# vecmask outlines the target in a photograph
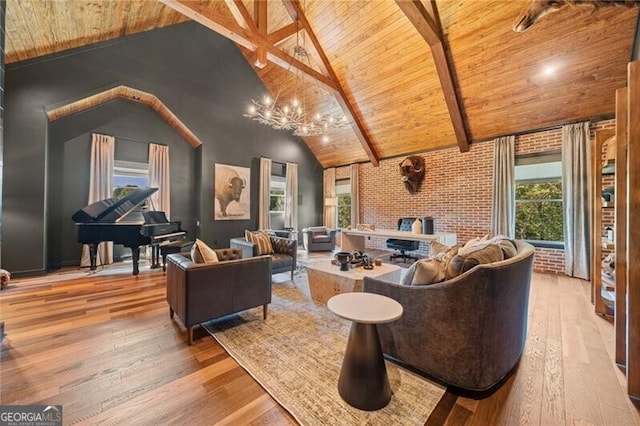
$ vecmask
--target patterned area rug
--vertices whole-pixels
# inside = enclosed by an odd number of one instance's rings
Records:
[[[386,360],[391,387],[394,393],[390,402],[385,408],[371,412],[363,411],[352,407],[342,400],[337,391],[338,378],[350,328],[350,322],[339,318],[330,312],[325,305],[317,304],[310,299],[307,282],[305,274],[296,278],[294,283],[274,283],[272,300],[267,321],[262,321],[262,308],[255,308],[237,315],[202,324],[205,328],[247,372],[252,375],[301,425],[423,425],[445,392],[445,388],[410,372]]]

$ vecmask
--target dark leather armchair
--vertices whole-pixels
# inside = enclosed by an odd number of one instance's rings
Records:
[[[321,226],[316,227],[303,228],[303,240],[304,248],[308,251],[332,251],[335,249],[336,237],[336,230]]]
[[[414,251],[419,249],[420,242],[416,241],[396,239],[387,239],[386,243],[386,247],[399,251],[399,253],[395,253],[391,255],[391,259],[401,257],[405,263],[407,259],[417,259],[417,257],[405,253],[408,251]],[[400,218],[398,221],[398,230],[403,231],[412,231],[412,226],[416,219],[417,218]]]
[[[297,241],[291,239],[273,236],[270,236],[271,243],[274,251],[270,256],[272,260],[271,267],[271,274],[286,272],[290,272],[292,281],[297,265]],[[240,248],[242,252],[242,258],[249,258],[258,256],[258,246],[242,237],[230,239],[230,248]]]
[[[240,249],[220,249],[215,251],[220,261],[216,263],[204,264],[197,264],[192,261],[189,254],[176,253],[167,255],[167,298],[170,308],[170,317],[177,315],[188,331],[188,343],[193,344],[193,326],[206,321],[262,305],[264,320],[267,316],[267,306],[271,301],[271,257],[266,255],[242,260],[242,253]]]

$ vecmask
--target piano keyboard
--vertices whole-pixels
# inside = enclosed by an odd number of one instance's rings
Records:
[[[173,237],[182,236],[186,235],[186,232],[177,232],[175,233],[165,234],[153,236],[152,238],[153,240],[168,239]],[[172,242],[167,240],[162,242],[161,241],[160,245],[164,245]]]

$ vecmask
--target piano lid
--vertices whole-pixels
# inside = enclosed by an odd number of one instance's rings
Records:
[[[106,223],[114,223],[119,222],[125,218],[128,214],[144,202],[150,196],[158,190],[158,188],[143,188],[141,189],[135,189],[126,196],[122,198],[110,198],[93,203],[79,210],[72,215],[72,219],[77,223],[91,223],[95,222]]]

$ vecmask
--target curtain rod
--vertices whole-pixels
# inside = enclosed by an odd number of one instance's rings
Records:
[[[155,142],[151,140],[147,140],[129,137],[124,136],[112,135],[111,136],[117,139],[123,139],[132,141],[137,142],[145,143],[147,144],[151,143],[159,145],[167,146],[167,144],[159,143]]]
[[[286,164],[287,162],[276,161],[272,159],[271,158],[271,162],[274,163],[284,166],[286,166]],[[260,157],[263,158],[270,158],[268,157]],[[297,163],[292,163],[295,164]]]

